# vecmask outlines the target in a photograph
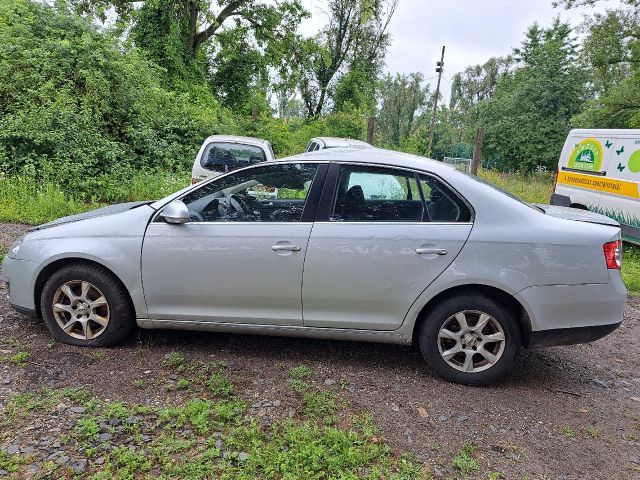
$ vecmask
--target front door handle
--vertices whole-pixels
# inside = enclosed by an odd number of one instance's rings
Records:
[[[448,253],[446,249],[442,248],[415,248],[415,253],[423,255],[424,254],[428,254],[445,255]]]
[[[274,251],[292,251],[297,252],[301,250],[301,247],[296,245],[286,244],[277,244],[270,247]]]

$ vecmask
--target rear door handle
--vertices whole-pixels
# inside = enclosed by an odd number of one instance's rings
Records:
[[[442,248],[416,248],[414,253],[421,254],[428,254],[445,255],[448,253],[446,249]]]
[[[274,251],[292,251],[297,252],[301,250],[301,247],[299,246],[287,244],[276,244],[278,245],[274,245],[270,248]]]

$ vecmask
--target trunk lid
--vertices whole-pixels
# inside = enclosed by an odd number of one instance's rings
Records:
[[[551,216],[568,220],[578,221],[590,223],[620,227],[620,224],[616,221],[604,215],[585,210],[567,207],[556,206],[541,204],[534,204],[538,207],[543,210],[545,214]]]

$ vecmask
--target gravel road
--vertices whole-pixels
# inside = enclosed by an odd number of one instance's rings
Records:
[[[610,336],[591,344],[524,351],[517,360],[516,368],[507,380],[489,388],[470,388],[447,383],[426,367],[417,352],[407,347],[361,343],[170,331],[138,332],[136,338],[118,348],[89,350],[54,343],[43,325],[9,310],[4,287],[0,287],[0,348],[5,360],[0,363],[0,414],[13,394],[49,387],[83,387],[96,398],[156,405],[183,401],[185,393],[165,386],[175,380],[161,365],[169,352],[179,352],[189,361],[224,360],[240,394],[266,422],[291,415],[298,400],[289,385],[287,370],[303,363],[312,369],[316,383],[334,389],[351,410],[370,413],[396,455],[411,451],[437,478],[452,478],[456,475],[448,460],[467,442],[474,443],[480,468],[468,477],[487,479],[489,472],[502,472],[507,479],[640,479],[640,297],[629,298],[623,326]],[[31,454],[29,468],[37,475],[40,455],[45,457],[61,445],[58,439],[64,434],[62,415],[35,411],[28,427],[18,423],[0,431],[0,449]],[[0,224],[0,250],[25,228],[18,225]],[[20,367],[5,359],[22,350],[30,353],[25,367]],[[91,472],[92,464],[60,454],[68,462],[73,462],[77,472]],[[45,434],[52,437],[53,450],[37,449],[39,439]],[[144,389],[134,387],[135,379],[147,379]]]

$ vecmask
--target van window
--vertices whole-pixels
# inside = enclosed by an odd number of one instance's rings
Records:
[[[266,156],[262,148],[252,145],[227,142],[213,142],[207,146],[201,158],[200,164],[204,168],[211,171],[226,172],[258,163],[266,161]]]

